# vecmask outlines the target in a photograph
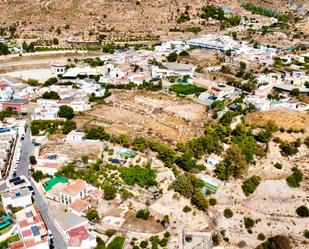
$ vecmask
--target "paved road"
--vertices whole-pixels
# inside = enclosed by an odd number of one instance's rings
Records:
[[[34,200],[42,215],[48,229],[53,233],[54,239],[54,247],[57,249],[64,249],[66,248],[66,244],[63,237],[62,236],[59,232],[55,225],[48,209],[48,206],[45,200],[41,195],[34,184],[31,181],[31,184],[34,190],[35,195],[34,196]],[[32,155],[33,151],[34,151],[34,147],[32,144],[30,133],[30,127],[28,127],[26,131],[26,133],[25,138],[23,142],[22,147],[21,157],[19,165],[17,169],[17,176],[24,175],[28,176],[29,156]]]

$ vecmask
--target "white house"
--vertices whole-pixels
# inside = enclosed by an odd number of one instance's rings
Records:
[[[226,36],[211,34],[207,34],[209,35],[203,35],[196,38],[190,39],[192,40],[187,41],[187,44],[191,46],[212,49],[221,51],[234,50],[238,49],[241,45],[231,37],[230,36]]]
[[[50,153],[39,156],[37,160],[37,164],[34,166],[33,166],[35,170],[39,170],[43,172],[44,174],[48,174],[53,176],[68,160],[68,159],[67,155],[63,154],[55,154]]]
[[[87,213],[87,212],[91,207],[91,203],[85,200],[79,199],[76,200],[68,206],[70,212],[76,215],[81,217],[85,217]]]
[[[59,191],[60,197],[60,202],[61,202],[67,205],[71,205],[72,203],[78,199],[83,199],[85,198],[87,193],[86,189],[88,185],[87,184],[86,182],[80,179],[76,179],[78,180],[73,180],[63,188]]]
[[[0,101],[7,101],[11,99],[12,99],[14,93],[13,89],[8,83],[4,82],[0,82]]]
[[[66,140],[67,141],[82,141],[84,139],[85,135],[85,133],[83,132],[72,131],[67,135]]]
[[[53,63],[51,66],[52,74],[56,75],[63,74],[65,73],[66,69],[66,63]]]
[[[2,202],[3,206],[6,207],[10,205],[11,205],[14,207],[24,207],[28,206],[32,204],[32,195],[31,191],[27,188],[20,188],[22,189],[18,189],[8,192],[4,192],[1,194]]]
[[[234,93],[235,92],[235,88],[231,86],[224,84],[216,84],[218,85],[214,85],[209,89],[209,93],[218,98],[221,99],[226,96],[228,96]]]

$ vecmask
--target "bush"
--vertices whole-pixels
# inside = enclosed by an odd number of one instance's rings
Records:
[[[267,238],[266,237],[263,233],[259,233],[257,238],[259,238],[257,239],[263,241]]]
[[[186,205],[183,209],[183,213],[184,212],[186,213],[191,212],[192,208],[191,207]]]
[[[166,238],[169,238],[171,235],[167,230],[164,234],[165,239]]]
[[[207,211],[209,203],[208,202],[208,201],[200,191],[198,191],[192,196],[191,200],[192,204],[196,206],[199,209],[203,211]]]
[[[303,179],[303,174],[298,168],[294,167],[292,169],[293,174],[286,178],[286,180],[287,182],[290,187],[294,187],[295,188],[300,186],[300,183]]]
[[[303,205],[301,206],[296,209],[296,213],[301,217],[309,217],[309,209],[305,206]]]
[[[45,81],[44,86],[50,86],[56,84],[58,81],[59,80],[55,77],[51,77],[53,78],[49,78],[49,79]]]
[[[27,84],[29,84],[31,86],[39,86],[39,82],[37,80],[33,79],[29,79],[27,80]]]
[[[249,217],[244,217],[244,224],[246,229],[248,230],[252,228],[255,224],[255,221]]]
[[[150,214],[149,210],[145,209],[141,209],[143,210],[138,210],[136,213],[136,218],[140,218],[144,220],[147,220],[149,218]]]
[[[148,244],[148,241],[146,240],[144,240],[140,242],[140,247],[143,248],[147,248]]]
[[[206,90],[207,89],[203,88],[190,84],[173,84],[169,89],[169,90],[178,94],[186,95],[199,94],[202,92],[205,92]]]
[[[280,163],[276,163],[275,162],[274,167],[278,169],[282,169],[282,164]]]
[[[167,246],[168,240],[168,238],[164,238],[160,240],[159,243],[161,247],[163,247]]]
[[[29,158],[30,164],[32,165],[36,165],[37,163],[36,157],[33,155],[32,154]]]
[[[115,238],[107,247],[107,249],[122,249],[124,244],[125,239],[126,238],[122,237],[119,236]]]
[[[224,216],[225,218],[229,218],[233,217],[233,213],[231,209],[227,208],[224,210]]]
[[[97,210],[93,209],[92,209],[88,211],[86,215],[86,218],[91,221],[95,221],[99,220],[99,216]]]
[[[45,176],[42,171],[38,170],[32,173],[32,178],[37,182],[38,182],[44,178]]]
[[[309,239],[309,230],[305,230],[304,233],[304,237],[308,239]]]
[[[260,177],[257,176],[253,176],[249,178],[243,182],[242,187],[243,191],[246,196],[248,196],[253,193],[258,185],[259,185],[260,181]]]
[[[129,167],[125,167],[120,170],[121,174],[121,176],[126,184],[127,184],[131,186],[135,184],[135,183],[142,187],[147,187],[155,185],[157,185],[155,172],[150,168],[143,168],[139,166],[133,166]]]
[[[112,229],[107,229],[105,232],[105,236],[106,234],[109,238],[113,236],[117,231],[118,230]]]
[[[168,62],[176,62],[178,57],[178,54],[175,52],[170,53],[167,57],[166,57]]]
[[[107,185],[103,187],[104,193],[104,199],[107,200],[111,200],[115,199],[117,190],[116,189],[114,186],[110,185]]]
[[[296,146],[294,145],[296,144],[286,142],[282,142],[279,147],[282,150],[280,151],[282,155],[288,157],[286,156],[291,156],[297,154],[298,150]]]
[[[211,198],[209,199],[209,203],[211,206],[215,206],[217,204],[217,200],[215,198]]]
[[[42,96],[43,99],[49,99],[56,100],[60,99],[60,97],[57,92],[51,91],[49,92],[44,92]]]
[[[72,107],[65,105],[63,105],[59,107],[59,111],[58,113],[59,117],[68,119],[72,119],[74,116],[74,111]]]
[[[219,245],[219,236],[216,234],[212,234],[212,238],[211,236],[213,244],[215,246]]]

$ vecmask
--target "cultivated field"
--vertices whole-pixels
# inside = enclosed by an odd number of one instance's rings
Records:
[[[78,127],[87,122],[87,125],[96,124],[103,125],[109,132],[117,134],[126,134],[130,136],[142,135],[151,138],[159,138],[168,142],[183,141],[203,132],[203,125],[206,120],[206,107],[181,98],[175,97],[160,93],[148,93],[141,91],[132,91],[114,90],[111,97],[106,100],[107,104],[99,105],[85,115],[77,119]]]

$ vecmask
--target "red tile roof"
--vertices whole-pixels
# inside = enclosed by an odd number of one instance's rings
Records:
[[[28,226],[29,224],[26,219],[24,220],[22,220],[19,222],[19,226],[22,228]]]
[[[22,231],[22,233],[23,237],[27,237],[31,235],[32,235],[32,231],[30,229]]]
[[[89,238],[89,234],[85,227],[84,226],[80,226],[80,227],[75,228],[68,231],[68,236],[69,234],[70,238],[68,245],[71,246],[80,246],[83,240],[85,240]]]
[[[9,243],[9,248],[12,249],[24,249],[25,248],[24,243],[21,239],[20,241],[14,242],[10,244]]]

